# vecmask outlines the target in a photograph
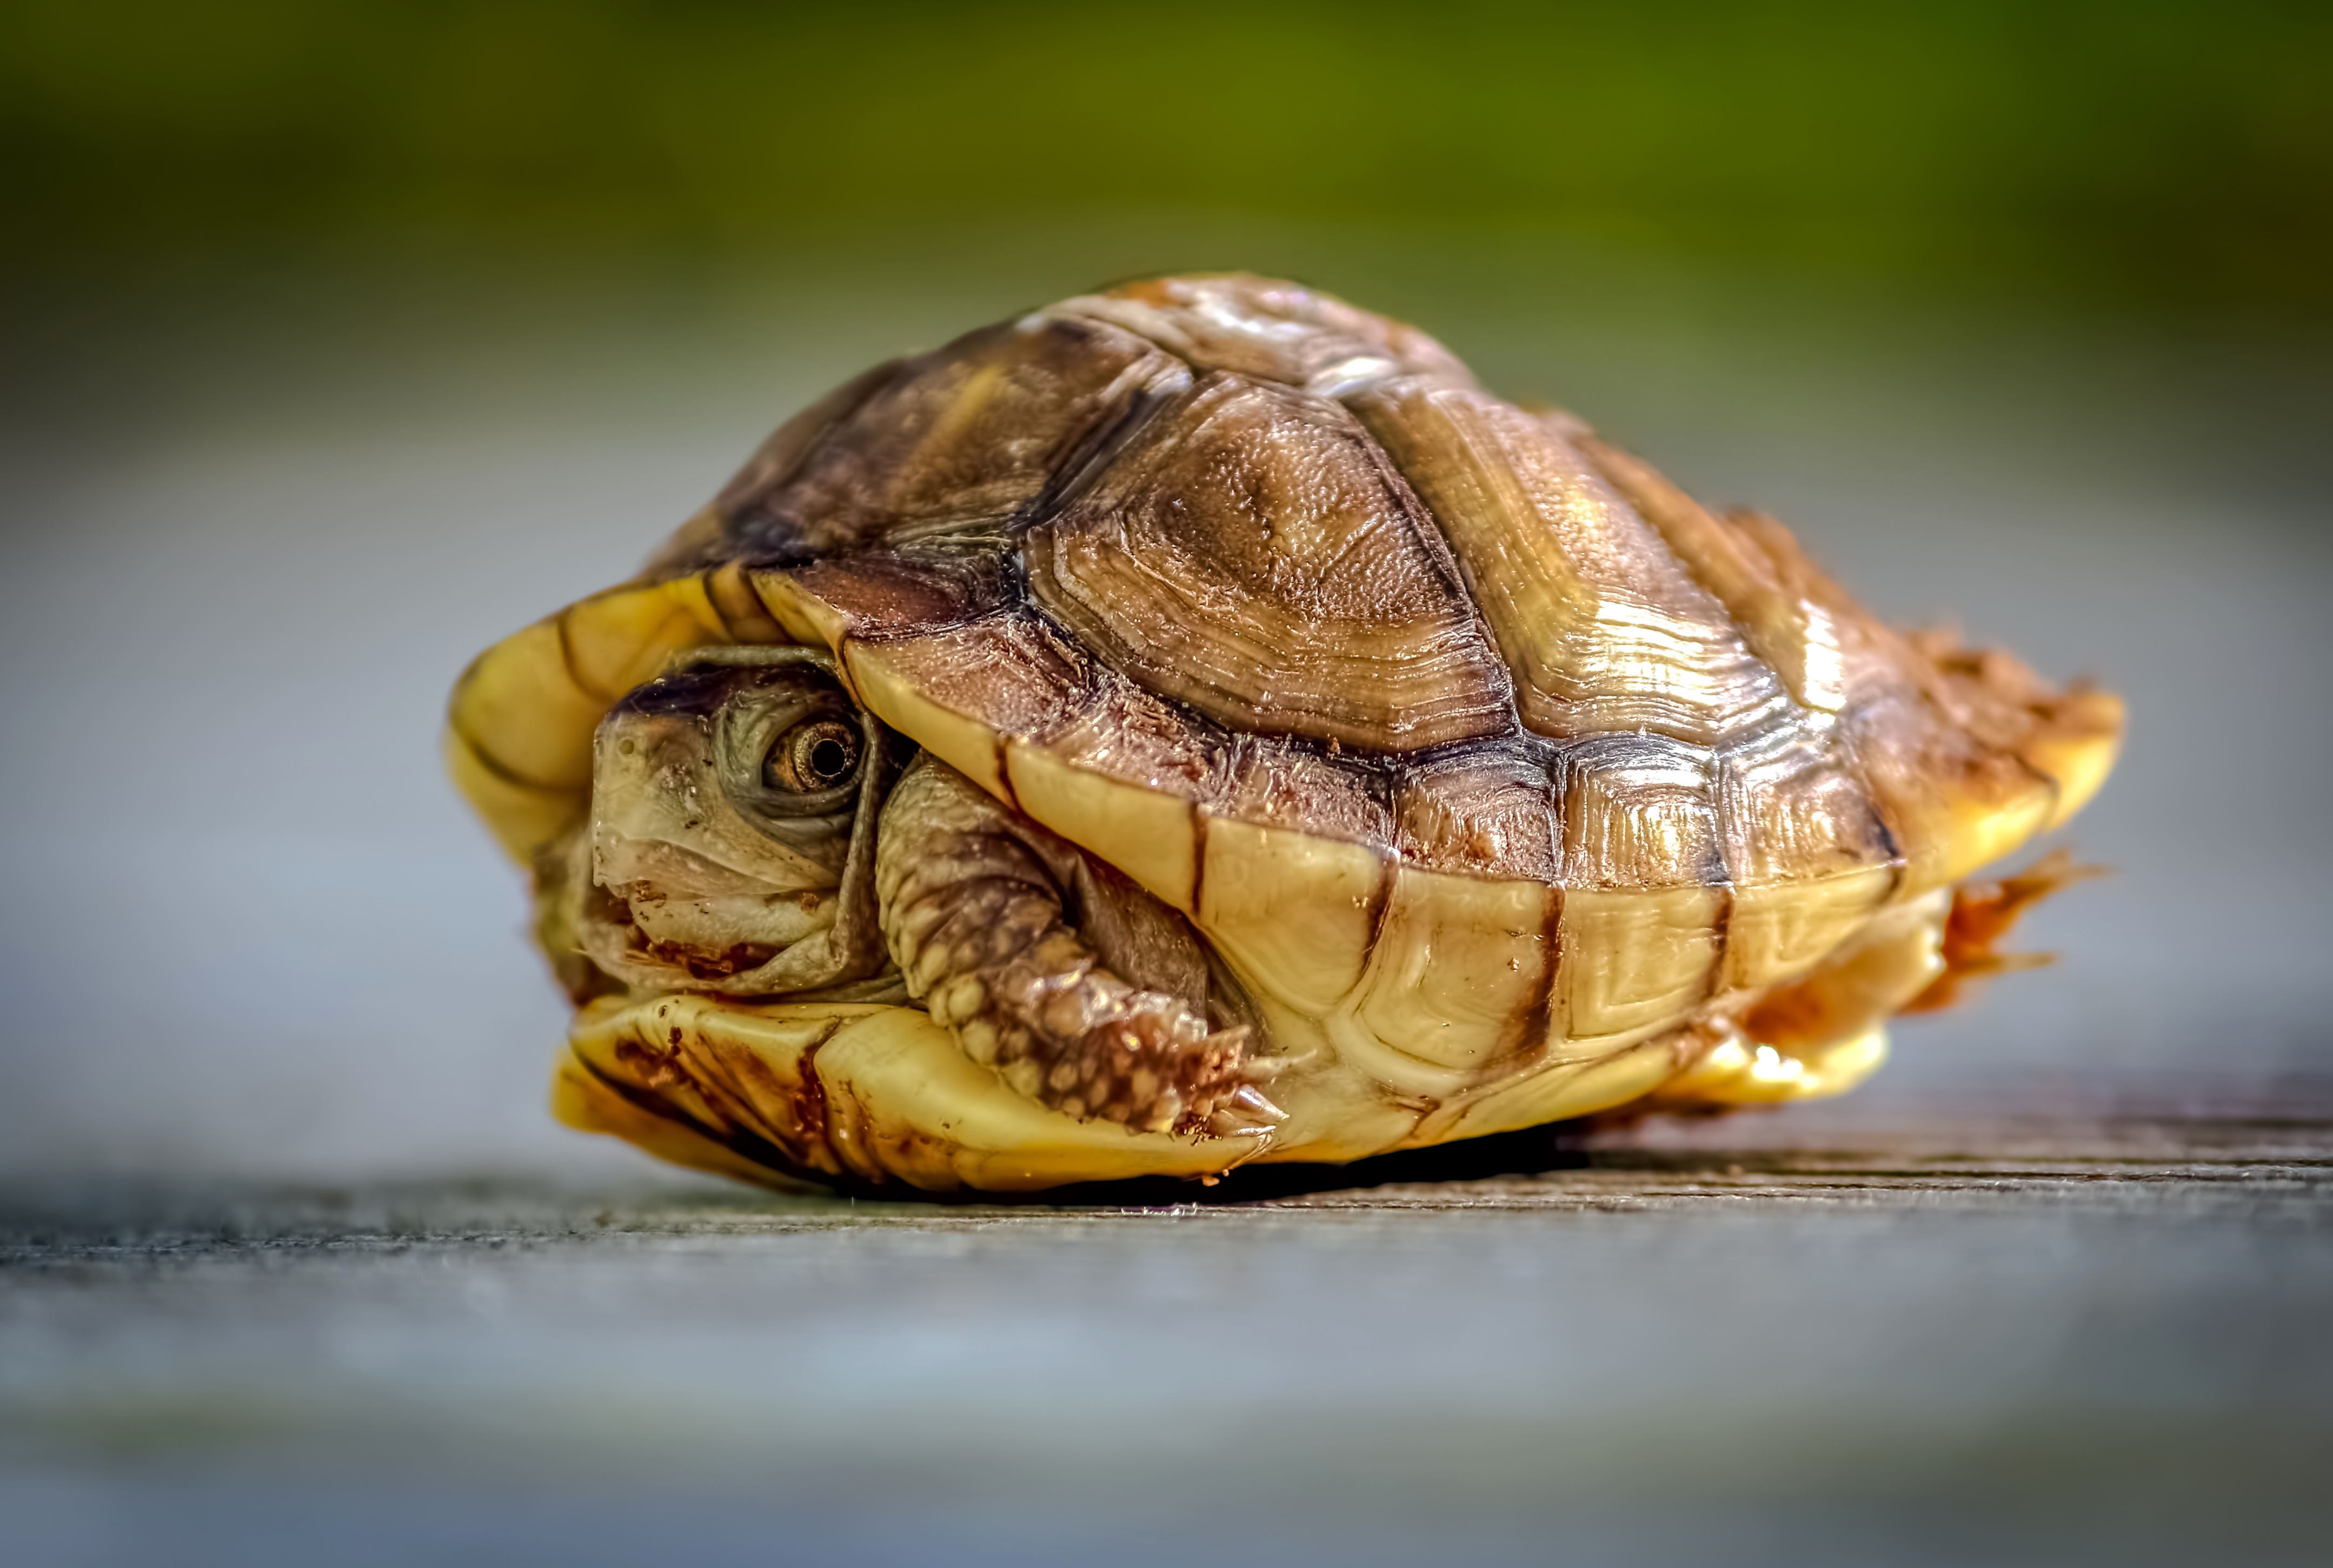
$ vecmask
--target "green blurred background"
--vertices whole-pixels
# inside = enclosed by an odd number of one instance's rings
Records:
[[[1380,226],[1547,230],[1729,260],[1779,261],[1966,290],[2033,292],[2163,309],[2320,311],[2333,301],[2333,8],[2231,0],[1963,0],[1957,4],[1380,4],[827,5],[624,0],[264,0],[198,6],[158,0],[15,0],[0,14],[0,151],[14,263],[37,270],[287,249],[746,255],[877,227],[1183,213]]]

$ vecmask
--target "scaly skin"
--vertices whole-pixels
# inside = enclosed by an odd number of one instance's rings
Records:
[[[1278,1112],[1250,1083],[1245,1027],[1211,1031],[1206,1018],[1185,998],[1138,988],[1108,968],[1065,914],[1063,881],[1055,868],[1079,851],[996,802],[957,772],[926,754],[907,769],[886,804],[878,835],[877,889],[882,928],[907,987],[976,1061],[995,1065],[1015,1091],[1076,1118],[1109,1120],[1142,1131],[1221,1131],[1278,1118]]]

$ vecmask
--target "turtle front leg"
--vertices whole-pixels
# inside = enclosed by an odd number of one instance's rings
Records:
[[[1186,962],[1176,963],[1175,937],[1159,926],[1175,917],[1130,884],[1114,892],[1080,851],[999,803],[953,768],[925,753],[901,776],[883,811],[878,834],[877,888],[883,934],[911,992],[975,1061],[994,1065],[1017,1092],[1080,1120],[1108,1120],[1138,1130],[1194,1132],[1252,1130],[1282,1115],[1253,1084],[1245,1025],[1215,1028],[1193,996],[1133,983],[1105,961],[1101,940],[1147,959],[1153,986],[1179,968],[1205,991],[1205,964],[1185,933]]]

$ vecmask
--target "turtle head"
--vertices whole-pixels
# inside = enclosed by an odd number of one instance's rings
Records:
[[[882,945],[872,913],[871,873],[873,818],[890,771],[883,730],[850,698],[823,651],[791,647],[702,649],[624,697],[596,733],[590,824],[570,861],[576,944],[604,972],[634,986],[773,996],[821,990],[870,977],[883,967]]]

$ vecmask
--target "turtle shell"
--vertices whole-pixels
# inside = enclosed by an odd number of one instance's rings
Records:
[[[708,642],[795,642],[830,649],[853,695],[883,722],[1186,915],[1255,996],[1279,1051],[1320,1061],[1281,1150],[1321,1159],[1538,1121],[1583,1108],[1577,1080],[1600,1069],[1604,1103],[1645,1092],[1675,1070],[1678,1027],[1804,975],[1887,912],[1946,887],[2071,814],[2103,781],[2120,731],[2120,707],[2099,692],[2053,693],[2013,660],[1906,640],[1860,609],[1768,517],[1712,513],[1571,416],[1502,401],[1424,333],[1294,284],[1238,274],[1157,279],[1061,303],[865,374],[782,427],[634,582],[574,607],[485,655],[456,697],[453,766],[513,853],[532,859],[570,830],[589,799],[592,726],[674,650]]]

